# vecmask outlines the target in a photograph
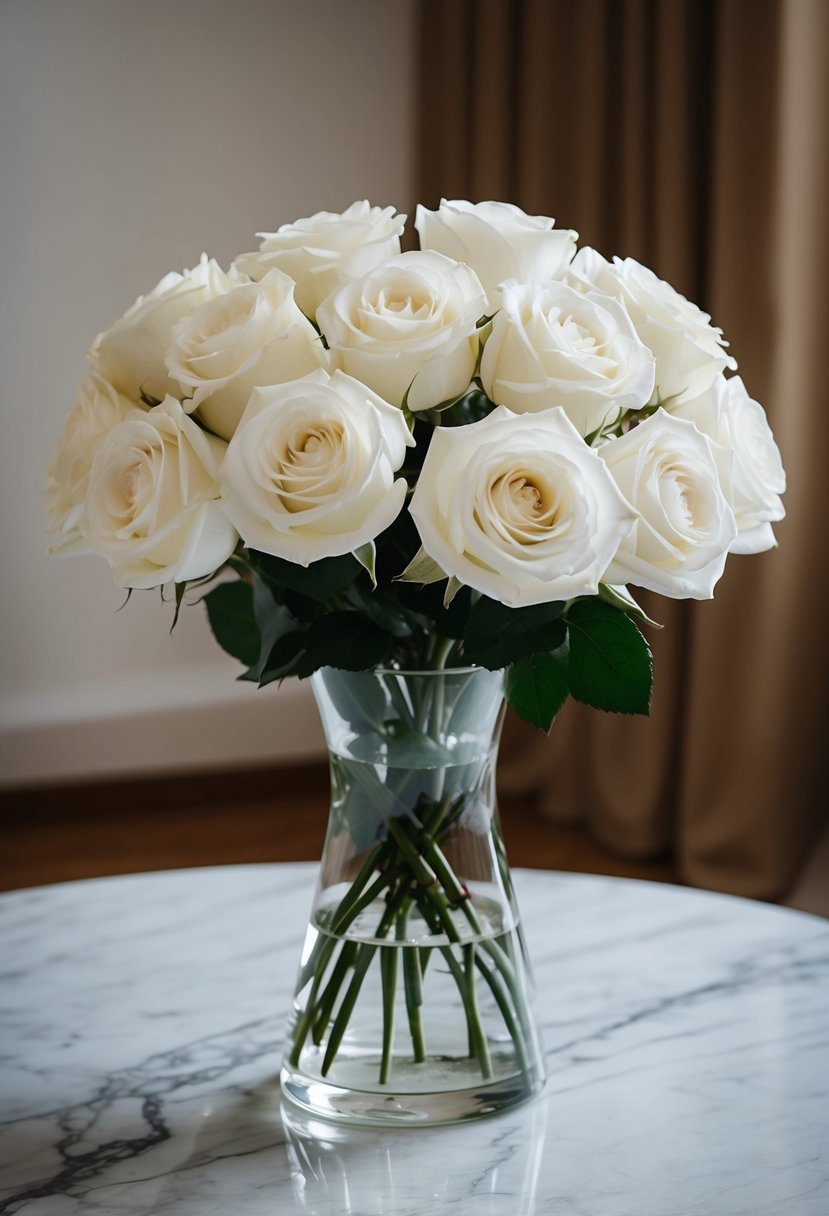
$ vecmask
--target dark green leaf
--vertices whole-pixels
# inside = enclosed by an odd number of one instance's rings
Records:
[[[260,638],[260,649],[256,660],[242,678],[264,684],[291,673],[283,669],[291,656],[295,659],[303,646],[292,643],[287,646],[279,644],[289,635],[301,635],[302,628],[287,607],[276,600],[270,584],[256,573],[253,583],[253,610]]]
[[[648,644],[632,620],[623,612],[595,598],[575,601],[567,611],[570,643],[569,686],[573,698],[593,707],[614,712],[644,714],[649,712],[652,687],[652,658]]]
[[[520,608],[510,608],[483,595],[471,608],[464,638],[464,653],[467,660],[491,669],[505,667],[532,654],[557,649],[564,640],[566,632],[561,616],[564,606],[560,601]]]
[[[361,574],[362,566],[351,554],[319,560],[305,567],[272,555],[251,551],[250,555],[252,564],[273,586],[288,588],[319,602],[327,600],[350,585]]]
[[[307,641],[307,631],[295,629],[277,638],[270,650],[264,668],[259,677],[260,687],[292,675],[299,675]]]
[[[337,711],[357,736],[367,734],[376,737],[377,732],[381,731],[386,705],[386,697],[380,682],[374,673],[367,672],[362,676],[356,676],[352,671],[347,674],[334,670],[325,673],[323,680],[326,692]]]
[[[336,611],[319,618],[310,625],[306,635],[306,652],[298,667],[298,674],[305,677],[321,667],[330,666],[345,670],[367,670],[382,663],[388,652],[391,640],[387,632],[381,629],[359,612],[353,611]]]
[[[463,586],[454,597],[448,607],[442,605],[435,617],[436,632],[441,636],[457,639],[463,638],[465,634],[471,609],[471,591],[469,587]]]
[[[248,666],[256,662],[260,649],[260,638],[254,615],[252,587],[240,580],[221,584],[203,596],[211,629],[219,645],[228,653]]]
[[[380,588],[372,589],[366,586],[365,580],[358,580],[345,592],[345,599],[350,606],[364,613],[380,628],[386,631],[396,638],[403,638],[411,636],[412,628],[406,609],[396,596]]]
[[[468,425],[481,420],[494,410],[496,406],[480,388],[473,387],[460,399],[453,404],[441,414],[441,424],[451,426]]]
[[[555,718],[567,699],[568,685],[566,653],[563,647],[560,652],[534,654],[515,663],[508,669],[506,689],[509,704],[521,717],[534,726],[548,732]]]

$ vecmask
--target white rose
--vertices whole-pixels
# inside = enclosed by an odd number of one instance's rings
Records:
[[[487,306],[479,280],[472,270],[435,252],[408,252],[392,258],[357,281],[342,286],[318,309],[317,320],[332,350],[339,355],[345,372],[367,384],[386,401],[400,406],[405,398],[411,411],[424,410],[460,396],[467,390],[476,367],[480,344],[476,326]]]
[[[173,327],[172,340],[166,363],[171,375],[191,399],[183,404],[189,413],[198,409],[199,416],[211,431],[228,441],[233,435],[253,388],[297,379],[321,367],[329,367],[329,357],[315,328],[294,303],[293,281],[278,270],[270,270],[259,283],[247,283],[202,304]]]
[[[79,528],[92,551],[108,558],[118,585],[131,588],[148,588],[212,575],[232,554],[238,538],[222,507],[215,469],[227,445],[202,431],[173,397],[167,397],[164,402],[142,414],[134,413],[111,430],[93,459],[89,488]]]
[[[49,530],[60,532],[59,538],[50,549],[51,554],[66,555],[88,552],[89,548],[81,536],[78,527],[88,489],[93,458],[110,431],[133,412],[140,413],[132,401],[120,394],[107,382],[93,375],[82,383],[75,403],[67,418],[63,431],[48,469],[45,493],[45,508],[49,515]]]
[[[332,376],[321,370],[293,382],[253,391],[245,414],[228,447],[221,473],[228,512],[247,546],[306,566],[319,559],[349,553],[374,540],[398,515],[406,496],[406,480],[393,476],[403,463],[406,447],[414,444],[400,410],[384,401],[363,384],[336,370]]]
[[[786,487],[786,478],[780,454],[762,406],[750,398],[741,378],[720,376],[706,392],[691,400],[678,404],[668,403],[668,413],[692,421],[701,432],[733,454],[729,500],[737,522],[738,534],[731,546],[731,552],[747,554],[758,553],[774,547],[776,543],[771,524],[785,517],[781,496]]]
[[[502,405],[480,422],[460,427],[435,428],[410,506],[425,551],[448,575],[512,608],[595,593],[618,546],[637,516],[618,490],[599,456],[586,445],[560,407],[542,413],[516,415]]]
[[[671,417],[661,410],[620,438],[610,441],[597,450],[628,502],[639,512],[639,519],[622,542],[604,581],[614,584],[634,584],[673,598],[710,599],[738,529],[722,485],[728,486],[730,457],[689,422]]]
[[[235,261],[235,266],[257,280],[275,266],[296,281],[296,303],[307,316],[314,317],[318,306],[343,281],[361,276],[373,267],[400,252],[400,236],[404,230],[406,215],[396,215],[394,207],[373,207],[366,200],[355,202],[343,213],[322,212],[280,227],[276,233],[257,233],[263,239],[258,252],[240,255]]]
[[[232,289],[244,280],[235,270],[226,274],[215,261],[203,254],[198,266],[181,274],[171,273],[165,276],[147,296],[139,297],[125,315],[106,331],[98,336],[89,353],[92,368],[113,384],[116,389],[137,402],[142,394],[160,402],[166,395],[179,396],[180,388],[169,376],[165,361],[172,329],[177,322],[204,302]]]
[[[530,216],[515,205],[491,201],[474,204],[466,201],[442,199],[438,211],[431,211],[418,204],[415,224],[423,249],[431,249],[471,266],[481,280],[488,298],[488,312],[498,309],[498,288],[507,280],[545,282],[561,277],[575,251],[578,234],[572,230],[554,229],[554,219],[543,216]]]
[[[483,387],[491,400],[521,413],[561,406],[583,436],[614,420],[625,410],[641,408],[648,402],[654,387],[654,360],[649,350],[641,343],[623,307],[617,301],[598,293],[582,294],[559,282],[544,285],[509,283],[500,292],[501,309],[495,316],[483,352],[480,370]]]
[[[736,363],[726,352],[721,330],[710,325],[710,317],[650,270],[633,259],[614,258],[612,265],[592,248],[580,249],[568,270],[567,281],[578,290],[597,290],[621,300],[640,338],[656,359],[656,391],[661,401],[697,396],[726,368],[736,368]]]

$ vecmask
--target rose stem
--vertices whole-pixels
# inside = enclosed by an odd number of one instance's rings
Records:
[[[343,917],[350,907],[357,899],[381,858],[383,852],[386,848],[385,842],[375,846],[368,854],[348,891],[339,904],[334,915],[334,922]],[[317,960],[330,938],[322,937],[317,940],[309,958],[299,974],[296,991],[300,992],[317,971]]]
[[[403,964],[404,984],[407,1012],[412,1043],[414,1063],[423,1063],[426,1057],[421,1014],[422,998],[422,975],[420,961],[420,949],[416,946],[403,948]],[[400,941],[405,940],[408,918],[412,900],[408,898],[398,914],[396,925],[396,938]]]
[[[379,1084],[387,1084],[390,1075],[394,1033],[395,998],[398,964],[398,947],[382,947],[380,953],[380,963],[382,991],[383,1025],[382,1052],[379,1079]]]
[[[463,1005],[466,1019],[469,1048],[469,1056],[477,1057],[484,1081],[491,1079],[492,1074],[485,1034],[483,1030],[477,1005],[470,1006],[467,986],[463,970],[454,956],[451,947],[441,946],[440,952],[455,980]],[[421,913],[435,932],[440,932],[441,922],[434,908],[426,900],[425,894],[421,892],[421,899],[418,903]],[[450,919],[453,940],[458,941],[458,934]]]
[[[298,1066],[300,1054],[314,1017],[316,1000],[330,958],[338,942],[333,938],[327,938],[317,960],[317,967],[305,1009],[298,1022],[294,1034],[294,1040],[289,1061],[294,1067]]]
[[[460,907],[474,932],[482,937],[481,946],[491,959],[500,974],[494,973],[483,967],[480,956],[476,955],[477,964],[491,989],[514,1040],[517,1052],[522,1060],[522,1066],[526,1067],[528,1061],[526,1045],[524,1039],[525,1026],[519,1027],[519,1022],[525,1022],[522,1015],[523,1005],[514,968],[510,960],[499,946],[485,937],[480,921],[467,893],[458,880],[442,852],[432,837],[426,837],[431,841],[424,850],[423,858],[439,879],[445,891],[451,892],[451,901],[438,889],[434,887],[426,891],[426,896],[434,904],[443,924],[453,924],[448,909],[453,905]],[[504,984],[511,995],[518,1019],[512,1014]]]
[[[480,1040],[476,1042],[476,1053],[485,1065],[483,1069],[485,1079],[490,1079],[493,1075],[488,1045],[481,1024],[477,998],[475,975],[476,948],[474,943],[470,943],[463,946],[464,960],[464,967],[469,1005],[472,1012],[471,1024]]]
[[[384,886],[390,886],[404,871],[404,866],[399,863],[381,874],[369,890],[356,899],[352,899],[353,887],[342,900],[330,929],[342,932],[364,908],[369,905]],[[315,1043],[320,1044],[332,1012],[338,994],[348,969],[354,962],[354,952],[350,950],[348,961],[344,961],[342,954],[335,968],[313,1015],[313,1036]],[[443,813],[451,804],[447,798],[435,806],[423,820],[430,823],[437,823]],[[413,1037],[413,1050],[416,1057],[419,1047],[422,1051],[422,1030],[417,1040]],[[363,886],[366,880],[367,863],[355,880],[355,885],[362,880]],[[378,859],[381,855],[386,845],[377,846],[373,852]],[[429,952],[423,951],[423,967],[428,962]],[[433,877],[421,871],[421,877],[433,882]],[[415,1022],[420,1024],[420,1012],[418,1008],[415,1012]],[[410,951],[405,951],[404,960],[408,958]],[[305,1037],[307,1033],[307,1027],[302,1027]],[[401,898],[398,892],[396,900]]]
[[[359,944],[354,967],[354,973],[335,1020],[327,1046],[320,1074],[324,1077],[331,1067],[346,1029],[364,979],[377,947],[373,945]]]
[[[337,967],[332,972],[324,993],[318,1003],[314,1024],[314,1042],[320,1044],[331,1016],[338,995],[349,967],[354,965],[359,945],[357,941],[345,942]],[[395,893],[390,893],[386,915],[390,911],[394,913],[405,896],[408,885],[408,879],[401,885]],[[344,962],[342,957],[348,950],[348,960]],[[403,866],[396,866],[396,870],[402,870]]]
[[[336,1016],[326,1050],[320,1074],[325,1076],[330,1068],[337,1053],[370,963],[378,946],[361,943],[358,947],[352,978]],[[398,903],[405,895],[405,888],[402,888],[391,898],[374,934],[379,938],[385,937],[397,911]]]
[[[347,941],[343,943],[341,952],[325,990],[316,1008],[312,1034],[313,1041],[316,1045],[320,1045],[334,1005],[336,997],[349,969],[353,965],[356,955],[358,943],[354,941]]]

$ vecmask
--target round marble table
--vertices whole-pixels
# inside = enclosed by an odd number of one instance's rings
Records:
[[[164,1214],[168,1216],[422,1216],[558,1216],[825,1216],[829,1211],[829,923],[790,911],[717,895],[639,882],[570,874],[517,871],[517,887],[536,973],[549,1079],[542,1097],[513,1113],[457,1127],[426,1130],[346,1130],[282,1110],[276,1081],[282,1032],[314,879],[313,865],[212,868],[88,881],[14,893],[0,898],[0,1212],[40,1216]]]

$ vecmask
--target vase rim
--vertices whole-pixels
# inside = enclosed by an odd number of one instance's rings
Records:
[[[430,676],[443,675],[459,675],[472,674],[476,672],[487,672],[493,676],[504,669],[491,669],[473,664],[466,665],[437,668],[402,668],[381,666],[357,671],[349,672],[349,674],[364,675]],[[343,669],[329,667],[329,670],[346,671]]]

